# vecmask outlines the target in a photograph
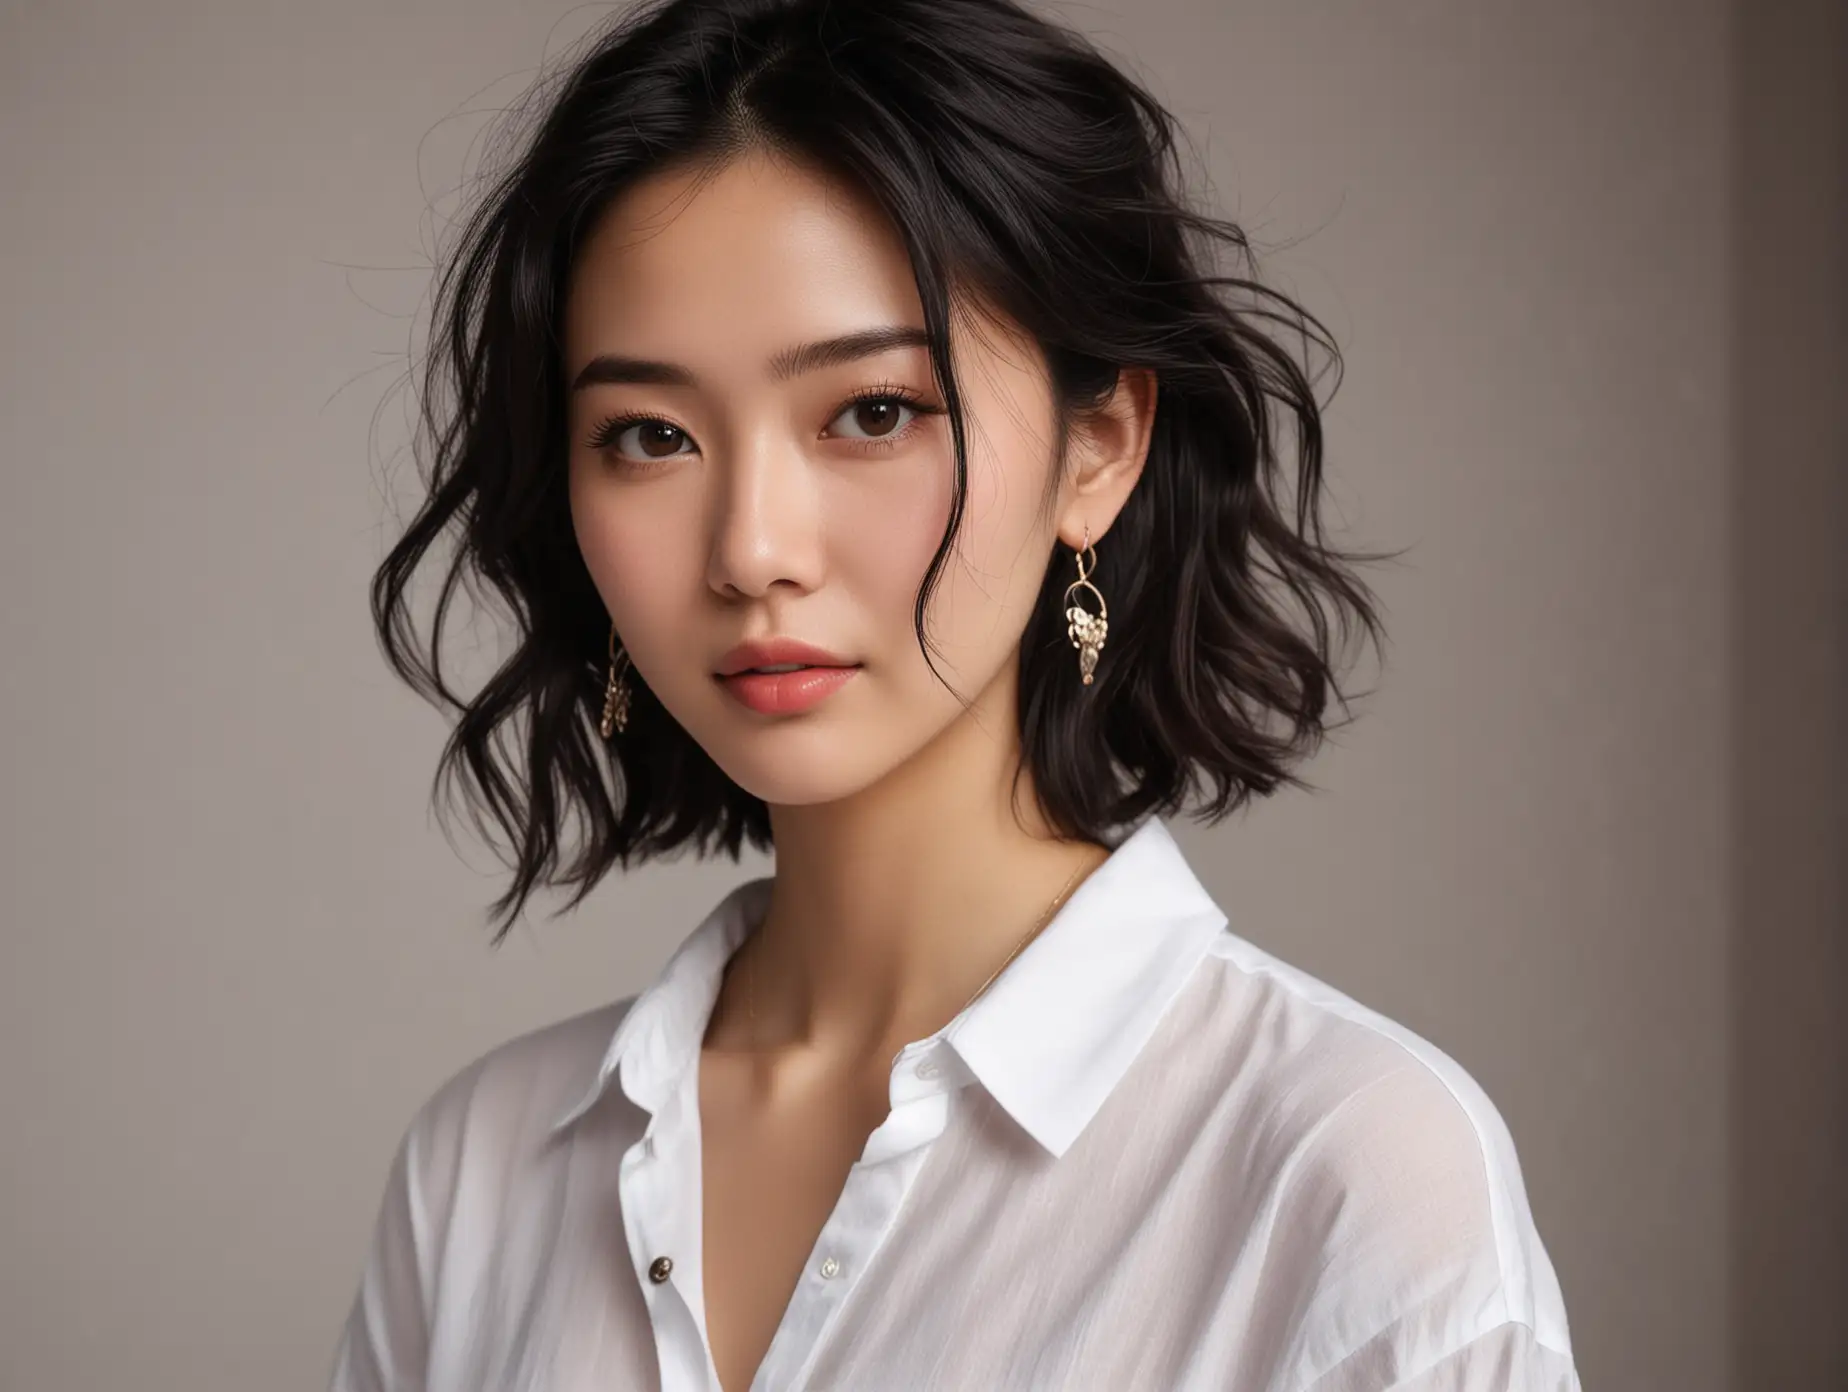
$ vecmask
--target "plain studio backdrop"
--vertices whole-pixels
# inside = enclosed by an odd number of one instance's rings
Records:
[[[1347,543],[1411,551],[1365,573],[1384,598],[1391,643],[1375,697],[1306,770],[1322,791],[1285,793],[1214,829],[1175,827],[1237,931],[1429,1036],[1476,1074],[1508,1119],[1567,1298],[1586,1388],[1628,1392],[1842,1386],[1843,972],[1844,428],[1848,29],[1839,4],[1656,0],[1120,0],[1060,10],[1146,79],[1192,133],[1221,209],[1248,225],[1268,273],[1327,321],[1349,358],[1329,419],[1334,519]],[[489,951],[482,911],[504,880],[461,820],[453,848],[426,811],[442,722],[387,676],[368,625],[364,590],[410,492],[408,364],[430,270],[496,114],[610,11],[545,2],[136,3],[11,3],[0,22],[4,493],[0,537],[4,933],[0,946],[0,1387],[15,1389],[318,1389],[355,1286],[390,1154],[415,1104],[462,1063],[510,1035],[639,989],[718,896],[768,863],[676,863],[609,880],[569,918],[542,899],[500,951]]]

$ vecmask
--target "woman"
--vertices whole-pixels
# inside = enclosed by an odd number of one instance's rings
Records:
[[[538,884],[576,885],[575,905],[612,866],[676,851],[775,847],[775,874],[727,894],[642,994],[505,1044],[449,1080],[416,1114],[396,1158],[333,1382],[336,1389],[1316,1389],[1575,1388],[1564,1309],[1501,1118],[1464,1072],[1429,1044],[1234,936],[1160,819],[1195,793],[1213,820],[1279,785],[1321,735],[1333,683],[1327,610],[1379,634],[1367,591],[1319,536],[1319,412],[1308,375],[1266,332],[1286,323],[1333,350],[1316,321],[1247,277],[1214,275],[1214,249],[1245,250],[1238,229],[1182,206],[1170,117],[1083,41],[1003,0],[679,0],[633,15],[577,59],[518,161],[482,204],[442,282],[426,409],[435,449],[429,498],[377,576],[374,611],[399,672],[461,712],[447,756],[518,849],[501,932]],[[479,695],[455,696],[407,616],[410,578],[452,523],[462,542],[444,586],[484,580],[519,617],[519,647]],[[1282,474],[1281,423],[1296,437],[1296,477]],[[1278,603],[1285,590],[1305,605],[1307,635]]]

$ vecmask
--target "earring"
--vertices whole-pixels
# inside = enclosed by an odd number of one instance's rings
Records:
[[[1102,595],[1088,578],[1096,566],[1096,552],[1089,542],[1087,525],[1084,532],[1084,539],[1076,555],[1078,578],[1065,591],[1065,612],[1068,619],[1068,636],[1079,651],[1079,662],[1083,685],[1092,684],[1097,660],[1107,632],[1107,608]],[[1099,611],[1095,616],[1073,602],[1074,593],[1081,588],[1089,590],[1097,600]],[[1088,565],[1083,553],[1090,550],[1091,559]]]
[[[603,708],[599,726],[602,737],[607,741],[614,731],[626,729],[630,702],[630,692],[623,679],[623,671],[631,665],[626,648],[619,659],[615,649],[616,631],[612,622],[609,640],[610,663]]]

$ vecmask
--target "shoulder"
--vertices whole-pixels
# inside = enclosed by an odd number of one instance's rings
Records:
[[[365,1270],[338,1349],[332,1385],[343,1392],[423,1383],[423,1371],[445,1309],[471,1309],[471,1296],[497,1247],[501,1198],[556,1154],[543,1144],[554,1122],[578,1090],[593,1086],[614,1033],[633,1001],[632,997],[523,1034],[488,1051],[451,1074],[422,1101],[403,1130],[380,1201]]]
[[[564,1112],[595,1084],[613,1036],[637,997],[629,996],[527,1032],[500,1043],[453,1071],[419,1104],[405,1131],[406,1160],[424,1170],[426,1179],[439,1179],[431,1170],[448,1171],[450,1180],[464,1160],[508,1163],[539,1146]]]
[[[1301,1306],[1297,1367],[1310,1374],[1350,1357],[1354,1330],[1386,1331],[1385,1337],[1418,1340],[1418,1349],[1399,1349],[1393,1361],[1417,1363],[1511,1325],[1527,1329],[1538,1344],[1569,1357],[1565,1311],[1553,1268],[1533,1222],[1513,1138],[1500,1111],[1471,1074],[1431,1041],[1227,931],[1211,947],[1194,1007],[1197,1031],[1211,1038],[1218,1085],[1245,1095],[1239,1112],[1261,1137],[1275,1227]]]

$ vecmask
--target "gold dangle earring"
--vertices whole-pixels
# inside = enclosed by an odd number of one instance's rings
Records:
[[[622,674],[631,665],[626,648],[619,658],[615,649],[616,631],[612,621],[609,640],[610,663],[603,708],[599,726],[602,737],[607,741],[614,731],[625,730],[629,711],[630,693]]]
[[[1107,632],[1107,607],[1102,595],[1088,578],[1096,564],[1095,548],[1090,545],[1087,525],[1084,532],[1084,539],[1076,555],[1078,578],[1065,591],[1065,610],[1068,620],[1068,636],[1079,651],[1079,664],[1083,684],[1092,684],[1097,660]],[[1100,611],[1094,615],[1072,601],[1079,588],[1088,589],[1097,601]],[[1091,559],[1088,565],[1083,553],[1090,550]]]

